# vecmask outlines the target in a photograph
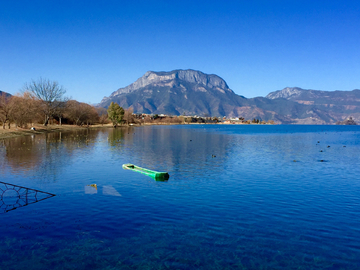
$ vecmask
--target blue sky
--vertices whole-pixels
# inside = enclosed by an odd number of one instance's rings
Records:
[[[176,69],[193,69],[222,77],[235,92],[246,97],[265,96],[270,92],[289,86],[321,90],[352,90],[360,87],[360,1],[275,1],[198,1],[194,0],[172,1],[65,1],[27,1],[0,1],[0,90],[16,94],[26,82],[41,77],[57,81],[67,89],[67,95],[79,101],[95,104],[119,88],[127,86],[148,71],[170,71]]]

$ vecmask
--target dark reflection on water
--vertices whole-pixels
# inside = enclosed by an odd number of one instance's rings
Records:
[[[3,181],[53,193],[57,195],[49,200],[19,208],[0,216],[0,268],[9,269],[246,269],[360,269],[360,263],[360,155],[360,129],[356,127],[268,126],[233,126],[189,125],[88,130],[16,138],[0,142],[0,168]],[[130,163],[153,170],[170,172],[170,179],[166,182],[157,182],[147,176],[122,169],[123,163]]]
[[[4,158],[1,163],[2,170],[10,170],[14,174],[22,174],[31,177],[36,177],[38,181],[58,181],[58,176],[62,170],[68,166],[71,162],[72,158],[76,158],[76,152],[82,151],[82,149],[91,149],[97,143],[96,139],[101,131],[97,131],[85,129],[80,131],[68,132],[59,132],[21,137],[17,137],[12,139],[6,139],[2,141],[2,150]]]

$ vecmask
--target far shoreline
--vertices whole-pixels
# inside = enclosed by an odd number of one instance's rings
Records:
[[[11,129],[4,129],[0,126],[0,140],[8,139],[18,137],[39,134],[43,134],[59,132],[64,132],[84,130],[93,129],[97,129],[114,128],[114,126],[110,123],[106,124],[99,124],[87,126],[65,125],[52,125],[44,126],[41,124],[36,124],[32,126],[36,130],[32,130],[29,128],[11,127]],[[127,128],[131,127],[152,126],[158,126],[181,125],[223,125],[236,126],[240,125],[249,126],[254,126],[283,125],[283,124],[276,124],[245,123],[224,123],[220,122],[216,123],[163,123],[147,123],[137,124],[123,125],[119,125],[115,128]],[[299,126],[305,125],[308,126],[323,126],[325,125],[309,124],[290,124],[288,125]],[[330,125],[328,126],[333,126],[334,124]]]
[[[0,126],[0,140],[24,136],[39,134],[74,131],[90,129],[114,128],[114,127],[111,123],[103,125],[99,124],[87,126],[65,125],[67,124],[61,125],[53,125],[49,124],[48,126],[44,126],[40,124],[37,124],[30,126],[35,128],[35,130],[31,130],[30,128],[23,128],[12,126],[10,130],[9,128],[4,129]],[[232,125],[234,124],[214,123],[185,123],[187,124],[181,123],[144,123],[140,125],[139,124],[121,125],[117,126],[116,128],[123,128],[145,126],[152,126],[165,125],[163,126],[172,125],[198,125],[203,124],[210,125],[208,124],[227,125]]]

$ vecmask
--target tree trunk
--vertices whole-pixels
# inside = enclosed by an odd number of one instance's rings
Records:
[[[47,116],[45,116],[44,126],[47,126],[49,121],[49,117]]]
[[[62,124],[62,120],[61,122],[62,117],[59,117],[59,124],[61,127]]]

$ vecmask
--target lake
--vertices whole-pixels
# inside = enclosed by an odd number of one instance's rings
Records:
[[[360,269],[360,126],[219,125],[180,125],[176,126],[153,126],[90,130],[45,134],[0,140],[1,199],[0,218],[0,269]],[[121,168],[125,162],[154,170],[170,172],[169,181],[156,181],[148,176]]]

